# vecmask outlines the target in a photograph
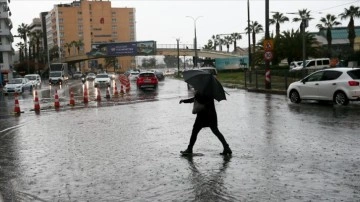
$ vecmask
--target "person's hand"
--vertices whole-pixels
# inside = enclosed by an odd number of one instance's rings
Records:
[[[184,101],[181,99],[179,102],[179,104],[183,103]]]

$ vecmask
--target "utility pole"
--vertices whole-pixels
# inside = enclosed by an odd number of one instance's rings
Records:
[[[180,59],[179,56],[180,58],[179,47],[179,43],[180,39],[178,38],[176,39],[177,43],[177,61],[178,75],[179,78],[180,74]]]

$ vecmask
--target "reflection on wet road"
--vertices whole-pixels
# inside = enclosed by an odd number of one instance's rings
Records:
[[[190,158],[182,157],[179,152],[187,146],[195,116],[191,114],[192,105],[179,105],[179,100],[193,95],[184,82],[168,78],[154,91],[139,91],[135,88],[130,92],[130,96],[99,103],[95,101],[95,90],[89,86],[91,99],[88,105],[73,108],[66,106],[68,87],[59,91],[64,103],[63,108],[58,111],[52,109],[44,110],[38,115],[31,111],[33,104],[31,95],[23,95],[21,101],[23,113],[19,116],[11,116],[3,106],[12,104],[12,97],[1,97],[0,152],[0,193],[5,201],[356,201],[360,200],[360,143],[359,132],[360,105],[354,102],[345,107],[314,103],[292,104],[283,96],[252,93],[237,89],[228,89],[227,101],[216,102],[219,124],[219,128],[227,139],[233,151],[232,158],[225,158],[218,154],[222,151],[221,144],[208,128],[201,130],[194,151],[205,155]],[[81,86],[73,88],[78,97],[81,92]],[[47,95],[42,93],[44,101]]]

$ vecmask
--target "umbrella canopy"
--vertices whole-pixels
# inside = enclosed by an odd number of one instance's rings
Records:
[[[196,90],[203,94],[213,98],[218,101],[225,100],[226,100],[225,89],[224,91],[223,87],[219,81],[211,74],[210,73],[199,70],[188,70],[183,72],[183,77],[185,82],[191,85]]]

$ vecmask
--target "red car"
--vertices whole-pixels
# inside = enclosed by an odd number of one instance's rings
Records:
[[[156,73],[148,72],[140,72],[136,80],[137,87],[140,89],[143,88],[151,88],[156,89],[158,85],[158,79],[155,74]]]

